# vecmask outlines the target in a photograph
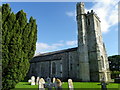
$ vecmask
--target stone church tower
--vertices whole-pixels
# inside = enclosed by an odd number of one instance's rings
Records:
[[[83,81],[98,81],[102,79],[104,76],[105,81],[108,81],[110,78],[110,74],[108,61],[106,52],[104,44],[102,39],[102,35],[100,26],[100,22],[101,22],[98,16],[91,10],[91,12],[87,12],[87,14],[85,13],[84,4],[85,3],[77,3],[77,17],[78,33],[78,49],[79,65],[80,67],[79,71],[80,79]]]
[[[109,81],[110,80],[110,76],[109,67],[107,56],[104,44],[102,39],[102,35],[100,25],[100,20],[98,16],[92,10],[86,14],[85,11],[84,7],[84,3],[77,3],[77,7],[76,8],[77,12],[77,16],[78,34],[78,47],[70,48],[68,49],[51,52],[40,54],[36,56],[34,56],[30,62],[30,69],[28,74],[30,78],[32,76],[40,77],[44,78],[51,77],[51,78],[56,77],[62,80],[62,81],[66,81],[70,78],[74,81],[101,81],[103,77],[105,81]]]

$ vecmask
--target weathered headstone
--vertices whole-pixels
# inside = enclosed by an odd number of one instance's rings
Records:
[[[55,79],[55,87],[57,90],[61,90],[62,88],[62,83],[60,79]]]
[[[47,90],[52,90],[52,89],[55,85],[56,84],[52,83],[50,78],[48,76],[47,81],[47,83],[45,83],[45,87],[49,89]]]
[[[39,77],[37,77],[36,81],[36,85],[38,85],[39,81]]]
[[[31,79],[30,80],[29,78],[28,83],[31,83]]]
[[[39,80],[39,84],[38,87],[39,85],[39,90],[45,90],[44,86],[45,82],[43,78],[40,78]]]
[[[68,79],[68,84],[69,90],[74,90],[72,79]]]
[[[31,78],[31,85],[35,85],[35,77],[33,75]]]
[[[53,83],[55,83],[55,78],[53,78]]]
[[[103,90],[107,90],[107,83],[105,82],[105,78],[102,78],[101,83],[101,89]]]
[[[40,78],[40,81],[44,84],[45,84],[45,80],[42,78]]]

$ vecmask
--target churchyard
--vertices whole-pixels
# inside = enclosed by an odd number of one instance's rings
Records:
[[[95,88],[99,88],[100,90],[101,86],[96,84],[100,84],[101,83],[91,82],[74,82],[73,85],[74,83],[74,88],[93,88],[91,89]],[[31,85],[27,82],[20,82],[16,85],[15,89],[10,89],[12,90],[16,90],[20,88],[23,90],[25,90],[21,88],[29,88],[30,90],[33,88],[35,89],[33,90],[38,90],[38,85]],[[111,83],[106,87],[108,88],[112,89],[110,88],[116,88],[117,90],[118,86],[120,89],[120,84],[115,83]],[[62,88],[68,88],[68,83],[66,82],[64,82],[62,86]],[[31,88],[31,89],[30,89],[30,88]]]
[[[41,89],[38,88],[42,88],[42,90],[43,90],[47,90],[45,89],[52,90],[53,89],[49,89],[48,88],[53,88],[54,89],[55,88],[59,88],[63,89],[64,88],[68,88],[69,90],[73,90],[77,88],[84,88],[94,90],[101,90],[101,82],[73,82],[72,79],[68,79],[68,82],[61,82],[60,79],[51,78],[53,79],[48,78],[45,80],[42,78],[37,77],[36,80],[34,76],[32,76],[31,79],[28,80],[28,82],[19,82],[15,87],[15,89],[10,89],[13,90],[17,90],[21,89],[19,90],[25,90],[23,89],[28,90],[26,89],[33,90],[41,90]],[[108,85],[106,85],[107,89],[110,90],[117,90],[119,88],[120,90],[120,83],[108,83]]]

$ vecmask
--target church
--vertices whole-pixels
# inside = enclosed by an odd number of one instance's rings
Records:
[[[29,77],[33,76],[46,78],[48,77],[52,78],[55,77],[59,78],[63,81],[68,81],[66,80],[71,79],[74,81],[101,81],[103,77],[106,80],[104,81],[108,81],[110,80],[110,76],[109,65],[106,51],[105,46],[103,42],[100,23],[101,22],[99,17],[98,17],[92,9],[90,12],[85,13],[84,3],[82,2],[78,3],[77,2],[76,9],[77,14],[76,18],[77,20],[78,34],[78,46],[76,47],[63,50],[46,53],[37,55],[38,56],[34,56],[30,62],[30,68],[28,73]]]

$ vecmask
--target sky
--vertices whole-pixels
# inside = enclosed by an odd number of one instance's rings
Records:
[[[27,18],[29,19],[32,15],[36,20],[38,28],[36,48],[35,55],[37,55],[41,53],[49,52],[66,49],[70,48],[77,47],[77,31],[76,12],[76,2],[6,2],[9,3],[12,10],[15,13],[22,9],[27,13]],[[108,56],[115,55],[119,54],[118,53],[118,2],[114,0],[102,0],[102,2],[85,2],[85,7],[86,11],[93,9],[93,11],[100,17],[101,23],[101,27],[103,39],[104,43],[105,43],[106,49]]]

